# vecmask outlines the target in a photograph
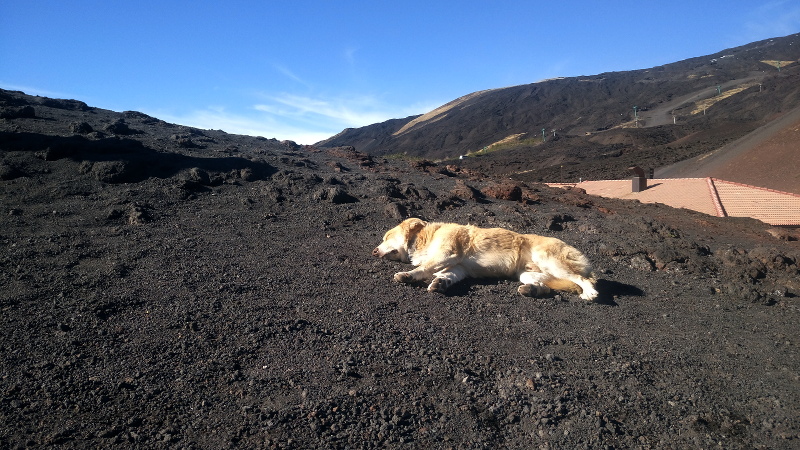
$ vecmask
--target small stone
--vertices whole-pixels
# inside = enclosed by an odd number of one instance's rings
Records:
[[[654,270],[654,264],[646,257],[642,255],[637,255],[631,258],[631,267],[637,270],[646,271],[650,272]]]
[[[69,125],[70,132],[81,134],[86,134],[90,133],[95,130],[86,122],[74,122]]]
[[[401,220],[407,217],[407,209],[403,205],[393,202],[386,205],[384,209],[384,214],[388,217],[393,218],[397,220]]]

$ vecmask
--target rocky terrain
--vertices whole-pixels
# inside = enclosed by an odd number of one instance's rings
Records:
[[[488,176],[472,168],[376,158],[347,147],[318,148],[173,125],[134,111],[120,113],[93,108],[80,101],[31,97],[18,92],[0,91],[0,434],[1,448],[719,448],[797,448],[800,438],[800,366],[797,331],[800,314],[800,247],[787,231],[777,232],[754,220],[723,219],[666,207],[592,197],[583,193]],[[513,280],[469,280],[443,295],[390,281],[405,266],[370,256],[384,232],[406,216],[491,226],[558,237],[584,251],[594,263],[601,298],[591,304],[567,294],[535,299],[519,297]]]

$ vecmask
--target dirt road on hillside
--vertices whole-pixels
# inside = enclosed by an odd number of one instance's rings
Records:
[[[667,125],[675,123],[673,119],[673,112],[678,109],[688,104],[711,98],[719,94],[716,85],[710,86],[676,98],[668,102],[663,103],[653,109],[639,113],[639,127],[653,127]],[[727,90],[734,87],[761,79],[766,75],[761,72],[757,72],[748,77],[726,82],[719,85],[721,90]],[[680,120],[679,116],[676,120]]]

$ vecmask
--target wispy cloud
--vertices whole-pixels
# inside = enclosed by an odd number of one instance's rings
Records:
[[[376,96],[364,95],[360,96],[320,97],[307,96],[285,93],[272,95],[260,94],[258,98],[260,102],[242,110],[232,111],[225,107],[208,107],[181,114],[153,111],[144,111],[169,122],[205,129],[220,129],[230,133],[250,135],[292,140],[301,144],[313,144],[336,134],[345,128],[359,127],[395,118],[401,118],[426,112],[440,105],[436,103],[397,106],[386,103]]]
[[[285,66],[280,64],[273,64],[273,67],[279,72],[288,78],[306,87],[311,87],[311,84],[304,80],[304,79],[297,75],[291,70]]]
[[[756,40],[774,37],[778,37],[790,34],[795,33],[800,29],[800,4],[793,0],[779,0],[766,3],[756,8],[752,14],[752,16],[745,25],[750,40]]]
[[[53,98],[72,98],[76,96],[68,94],[52,91],[37,88],[30,86],[18,85],[2,82],[4,81],[0,80],[0,87],[7,90],[17,91],[21,91],[29,95],[33,95],[42,96]]]
[[[337,124],[342,127],[357,127],[379,122],[392,118],[397,109],[381,103],[374,97],[367,96],[327,99],[283,93],[270,98],[271,102],[256,105],[255,109],[273,114],[293,117],[307,121],[316,121],[328,124]]]
[[[201,110],[196,110],[183,114],[176,114],[152,112],[147,113],[172,123],[203,129],[220,129],[229,133],[274,138],[281,140],[292,140],[301,144],[312,144],[332,136],[335,132],[323,129],[317,129],[295,125],[287,121],[275,120],[270,114],[261,114],[254,110],[250,113],[234,113],[220,107],[211,107]]]
[[[356,54],[359,49],[356,47],[349,47],[344,50],[344,56],[346,61],[351,65],[355,64],[356,60],[355,59]]]
[[[285,123],[290,122],[299,127],[329,132],[329,136],[338,133],[344,128],[358,127],[381,122],[394,118],[401,118],[416,114],[421,114],[441,105],[434,102],[410,105],[395,105],[385,102],[379,96],[363,95],[351,95],[334,97],[301,95],[286,93],[281,93],[273,95],[262,95],[262,101],[252,107],[272,120]]]
[[[213,106],[181,112],[142,108],[143,112],[172,123],[204,129],[219,129],[230,133],[292,140],[301,144],[313,144],[339,133],[342,129],[358,127],[427,112],[441,105],[438,101],[409,105],[396,105],[385,102],[379,96],[369,95],[316,96],[285,93],[257,94],[250,99],[254,101],[249,107],[235,108],[224,106]],[[31,95],[38,95],[56,98],[76,98],[71,95],[28,86],[5,83],[0,79],[0,88],[11,90],[19,90]],[[275,65],[276,69],[301,84],[307,84],[287,68]]]

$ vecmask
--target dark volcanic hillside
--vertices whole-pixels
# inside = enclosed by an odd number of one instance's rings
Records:
[[[665,207],[598,198],[536,184],[512,183],[455,167],[375,159],[348,148],[300,148],[292,143],[175,126],[137,112],[118,113],[89,107],[80,101],[48,99],[0,90],[0,448],[326,448],[796,448],[800,438],[800,364],[797,333],[800,316],[800,247],[787,230],[771,230],[755,220],[725,219]],[[594,264],[600,298],[591,304],[566,293],[539,299],[520,297],[514,280],[469,280],[443,295],[392,282],[392,275],[408,266],[371,257],[384,231],[408,215],[555,236],[583,250]]]
[[[528,180],[567,181],[548,167],[578,164],[574,178],[607,178],[627,176],[626,168],[633,163],[649,168],[671,164],[712,150],[751,131],[780,114],[800,105],[800,33],[790,36],[762,41],[709,55],[649,69],[551,80],[470,94],[424,115],[395,120],[356,129],[348,129],[317,146],[354,146],[356,150],[376,155],[398,154],[431,159],[451,159],[503,142],[491,150],[501,150],[470,167],[490,171],[518,162],[521,170],[531,171]],[[776,61],[782,61],[779,72]]]

